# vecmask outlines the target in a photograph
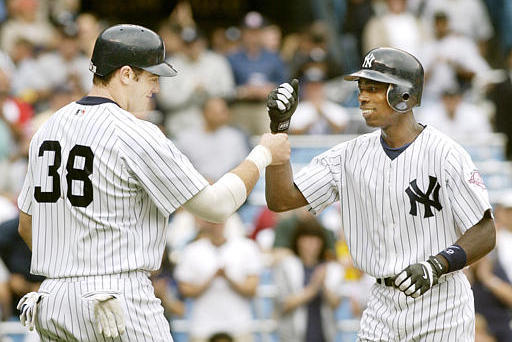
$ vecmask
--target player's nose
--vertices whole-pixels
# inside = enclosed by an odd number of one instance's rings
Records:
[[[155,84],[152,91],[154,93],[158,93],[160,92],[160,88],[159,79]]]
[[[367,102],[369,100],[367,91],[361,90],[358,95],[358,99],[360,103]]]

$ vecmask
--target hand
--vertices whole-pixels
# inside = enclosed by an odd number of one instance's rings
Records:
[[[125,332],[125,324],[123,311],[118,299],[114,295],[106,293],[99,293],[91,296],[90,299],[94,300],[94,312],[95,320],[99,333],[107,337],[115,338],[121,335]]]
[[[397,287],[408,296],[416,298],[422,295],[438,282],[439,277],[446,272],[447,268],[443,264],[436,256],[432,256],[426,261],[411,265],[406,268],[395,277],[394,284]]]
[[[291,146],[288,140],[288,135],[283,133],[274,134],[264,133],[261,138],[259,144],[267,148],[271,152],[272,156],[272,161],[270,165],[280,165],[285,163],[289,161],[291,153]]]
[[[37,292],[29,292],[22,297],[17,306],[17,309],[21,311],[20,318],[21,324],[28,327],[32,331],[35,325],[35,320],[37,313],[37,307],[43,295]]]
[[[276,133],[287,132],[291,117],[296,109],[298,102],[298,79],[294,79],[289,83],[284,83],[277,87],[270,92],[267,99],[267,109],[271,122],[270,127],[272,133]]]
[[[312,276],[311,277],[310,285],[317,291],[314,292],[317,292],[322,289],[325,281],[326,272],[326,268],[325,265],[319,265],[315,270]]]

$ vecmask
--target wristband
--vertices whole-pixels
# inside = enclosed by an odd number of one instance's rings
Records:
[[[272,155],[269,149],[266,147],[262,145],[256,145],[252,150],[246,158],[246,160],[249,160],[255,164],[258,169],[260,177],[262,175],[263,171],[267,166],[271,164],[272,160]]]
[[[456,244],[455,244],[448,247],[444,250],[439,253],[441,255],[447,260],[448,264],[448,272],[451,272],[459,270],[465,267],[467,261],[467,257],[466,253],[462,247]]]

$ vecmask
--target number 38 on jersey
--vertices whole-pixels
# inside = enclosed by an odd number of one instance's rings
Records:
[[[48,176],[51,180],[52,184],[51,191],[42,191],[41,185],[34,187],[34,197],[37,202],[44,203],[55,203],[61,196],[61,191],[60,182],[61,176],[60,172],[64,172],[67,183],[67,197],[71,204],[76,207],[86,207],[93,201],[93,188],[90,176],[93,171],[93,166],[94,154],[89,146],[79,145],[75,145],[69,152],[65,171],[59,171],[61,164],[62,154],[60,142],[53,140],[46,140],[40,145],[38,155],[39,157],[43,157],[47,153],[54,153],[53,163],[48,165]],[[80,184],[82,191],[79,191]]]

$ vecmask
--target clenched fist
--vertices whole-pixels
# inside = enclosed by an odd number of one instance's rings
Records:
[[[286,163],[290,159],[291,151],[291,146],[288,140],[288,135],[283,133],[275,134],[266,133],[262,135],[259,144],[264,146],[268,148],[272,155],[272,161],[270,165],[278,165]]]
[[[273,89],[269,94],[267,100],[267,109],[271,122],[270,127],[272,133],[282,133],[288,130],[291,118],[298,104],[298,79],[294,79],[289,83],[284,83]]]

